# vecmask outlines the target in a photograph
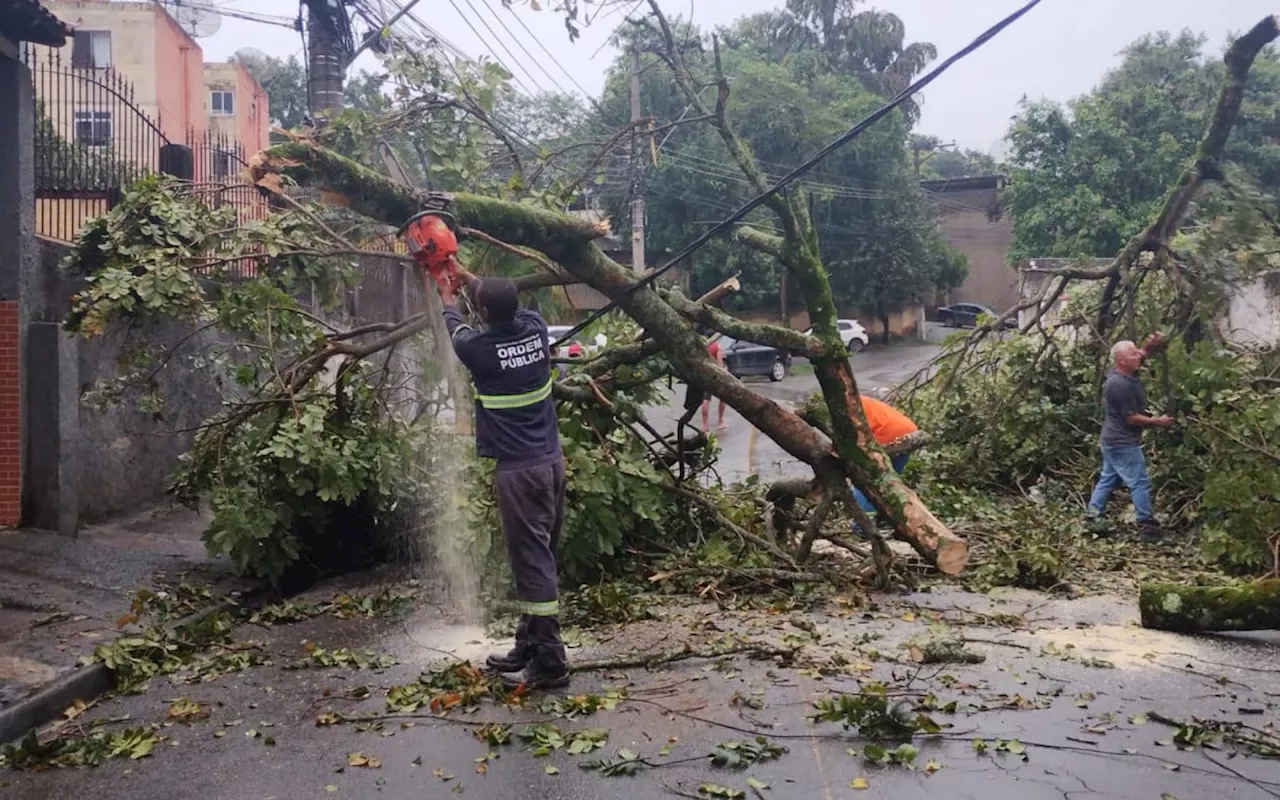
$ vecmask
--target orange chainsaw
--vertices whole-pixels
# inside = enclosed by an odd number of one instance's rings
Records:
[[[399,231],[417,265],[429,275],[442,290],[449,289],[455,293],[461,289],[456,258],[458,252],[457,219],[450,210],[453,200],[451,195],[436,192],[429,194],[422,204],[422,209],[408,220]]]

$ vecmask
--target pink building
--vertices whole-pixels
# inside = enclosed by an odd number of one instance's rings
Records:
[[[71,43],[60,51],[38,46],[28,56],[41,117],[36,137],[50,156],[37,160],[37,233],[49,238],[70,242],[86,221],[105,213],[137,172],[159,172],[165,145],[188,145],[191,149],[191,175],[198,184],[228,184],[211,196],[215,202],[237,204],[242,218],[260,215],[266,207],[253,189],[238,184],[249,157],[268,145],[269,99],[260,85],[240,64],[204,64],[202,47],[158,4],[142,2],[110,2],[106,0],[46,0],[47,8],[74,28]],[[74,145],[74,157],[57,148]],[[186,174],[176,162],[167,168]]]
[[[204,63],[205,110],[208,130],[217,132],[226,138],[239,143],[247,155],[268,147],[269,123],[269,102],[267,93],[241,63]]]
[[[239,144],[247,154],[267,146],[268,99],[265,91],[240,65],[204,63],[202,47],[158,4],[141,2],[111,2],[107,0],[45,0],[48,9],[76,29],[68,63],[65,51],[60,55],[65,66],[88,73],[110,71],[125,80],[134,89],[130,103],[154,121],[163,135],[171,143],[186,143],[194,137],[201,140],[210,131]],[[92,138],[97,143],[110,138],[113,120],[101,116],[104,112],[76,109],[69,115],[50,113],[56,119],[65,116],[81,124],[63,134],[76,139]],[[79,103],[79,98],[42,92],[37,82],[37,95],[47,107]],[[37,58],[46,58],[45,52],[37,52]]]

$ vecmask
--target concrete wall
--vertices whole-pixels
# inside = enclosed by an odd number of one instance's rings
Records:
[[[1280,270],[1272,270],[1241,282],[1230,294],[1226,309],[1215,323],[1220,336],[1233,343],[1245,347],[1280,347]],[[1092,263],[1066,259],[1034,259],[1023,263],[1020,269],[1020,296],[1027,299],[1037,295],[1051,275],[1044,271],[1070,265],[1105,266],[1110,261],[1096,258]],[[1069,298],[1064,294],[1041,316],[1045,325],[1057,325],[1070,311]],[[1024,309],[1019,316],[1019,325],[1027,325],[1035,315],[1035,309]]]
[[[160,419],[137,410],[132,404],[103,405],[83,401],[99,381],[114,376],[118,360],[139,345],[161,349],[175,345],[191,334],[191,327],[174,323],[146,324],[127,332],[121,330],[93,339],[71,336],[58,328],[81,281],[64,278],[60,265],[68,250],[53,242],[40,242],[40,274],[45,277],[40,293],[46,300],[37,320],[50,327],[50,335],[70,347],[71,364],[65,364],[60,377],[57,371],[42,371],[35,388],[37,396],[58,397],[58,387],[47,384],[73,378],[67,392],[77,404],[75,426],[63,433],[64,467],[74,490],[79,523],[90,523],[137,509],[161,496],[194,434],[179,432],[196,427],[219,409],[221,393],[210,371],[191,361],[191,356],[206,353],[221,343],[215,332],[189,339],[168,367],[157,375],[159,393],[169,401]],[[33,438],[46,442],[58,433],[42,423],[33,427]],[[38,480],[47,488],[53,485],[51,469],[40,470]],[[39,488],[41,497],[53,489]]]
[[[969,261],[969,274],[963,285],[937,300],[948,302],[968,302],[982,304],[1001,312],[1016,304],[1018,297],[1018,272],[1007,260],[1013,239],[1012,220],[1006,215],[998,219],[991,219],[1003,181],[991,178],[925,182],[923,185],[938,211],[939,226],[948,243],[967,256]]]
[[[195,358],[230,343],[225,336],[212,331],[192,336],[191,326],[168,322],[144,324],[91,339],[66,334],[59,326],[82,282],[65,276],[60,265],[69,250],[60,243],[40,240],[35,282],[29,287],[32,304],[31,322],[39,327],[41,344],[49,354],[33,377],[30,397],[40,398],[41,413],[29,416],[37,462],[28,503],[36,526],[58,528],[57,515],[68,503],[82,525],[136,510],[161,498],[193,437],[192,430],[219,410],[223,391],[212,370],[202,367]],[[362,258],[363,282],[349,291],[344,307],[325,314],[339,327],[360,322],[397,321],[423,308],[422,287],[397,259]],[[137,410],[131,402],[115,404],[93,403],[91,393],[99,381],[115,376],[118,362],[140,345],[155,350],[183,345],[168,366],[157,374],[157,391],[167,404],[160,418]],[[3,452],[5,372],[4,304],[0,301],[0,448]],[[72,405],[52,413],[60,401]],[[5,466],[0,461],[0,490]],[[5,506],[0,492],[0,515]]]
[[[1234,343],[1249,347],[1280,347],[1280,269],[1260,274],[1251,280],[1241,283],[1229,299],[1227,312],[1218,325],[1224,336]]]
[[[207,63],[203,65],[204,75],[204,110],[208,120],[208,128],[240,143],[245,148],[245,159],[268,146],[269,114],[269,100],[265,91],[242,64],[236,63]],[[234,115],[216,115],[212,113],[210,94],[212,90],[231,91],[234,95]]]
[[[912,304],[889,314],[889,332],[891,336],[902,338],[914,338],[921,335],[921,327],[924,321],[924,306]],[[872,340],[883,333],[883,324],[873,311],[846,308],[840,310],[840,318],[857,320],[866,330]],[[780,324],[781,318],[778,312],[757,311],[737,315],[750,321]],[[807,330],[811,325],[808,311],[800,310],[791,314],[790,327],[795,330]]]

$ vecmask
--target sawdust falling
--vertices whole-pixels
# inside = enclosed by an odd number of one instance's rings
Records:
[[[434,320],[425,356],[430,362],[421,365],[422,373],[437,375],[450,400],[448,408],[437,417],[431,452],[422,454],[422,458],[429,461],[433,502],[423,505],[424,513],[435,518],[421,520],[417,528],[426,540],[421,542],[423,554],[432,556],[427,562],[446,593],[447,611],[456,622],[466,626],[480,626],[484,620],[484,610],[480,595],[479,567],[468,546],[473,539],[464,510],[466,499],[466,463],[470,441],[467,374],[455,356],[442,318],[439,298],[432,292],[427,292],[428,311]]]

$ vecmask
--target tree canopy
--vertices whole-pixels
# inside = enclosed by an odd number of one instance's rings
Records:
[[[720,69],[730,78],[729,120],[768,178],[776,178],[884,102],[884,96],[914,76],[933,54],[932,45],[905,44],[900,20],[880,12],[856,12],[856,4],[841,1],[828,8],[796,0],[780,11],[745,18],[719,34]],[[884,120],[850,146],[832,155],[800,183],[806,192],[838,304],[888,311],[937,285],[955,285],[966,274],[963,260],[946,245],[915,181],[907,144],[913,110]],[[755,193],[745,176],[725,162],[725,148],[708,125],[689,121],[689,103],[665,75],[653,45],[654,30],[640,25],[622,34],[620,49],[642,51],[641,109],[663,129],[651,142],[641,139],[647,207],[646,237],[649,251],[674,250]],[[773,258],[722,241],[701,251],[691,269],[694,293],[742,271],[740,305],[755,308],[778,308],[782,270]],[[630,57],[623,55],[611,66],[601,104],[607,122],[617,126],[629,119]],[[711,38],[693,25],[676,25],[686,62],[709,80],[715,69]],[[614,219],[627,218],[629,163],[619,161],[600,192]],[[764,233],[779,233],[770,216],[762,211],[748,221]]]
[[[1124,61],[1090,93],[1065,104],[1044,101],[1026,102],[1009,132],[1011,182],[1004,202],[1012,217],[1016,235],[1011,260],[1035,257],[1110,257],[1151,218],[1171,184],[1193,154],[1212,112],[1225,67],[1220,59],[1207,57],[1204,37],[1185,31],[1175,36],[1166,32],[1141,37],[1124,51]],[[1280,129],[1275,110],[1280,103],[1280,55],[1272,48],[1260,54],[1249,80],[1239,122],[1225,153],[1227,161],[1239,165],[1263,190],[1272,191],[1280,184],[1280,148],[1273,138]]]

